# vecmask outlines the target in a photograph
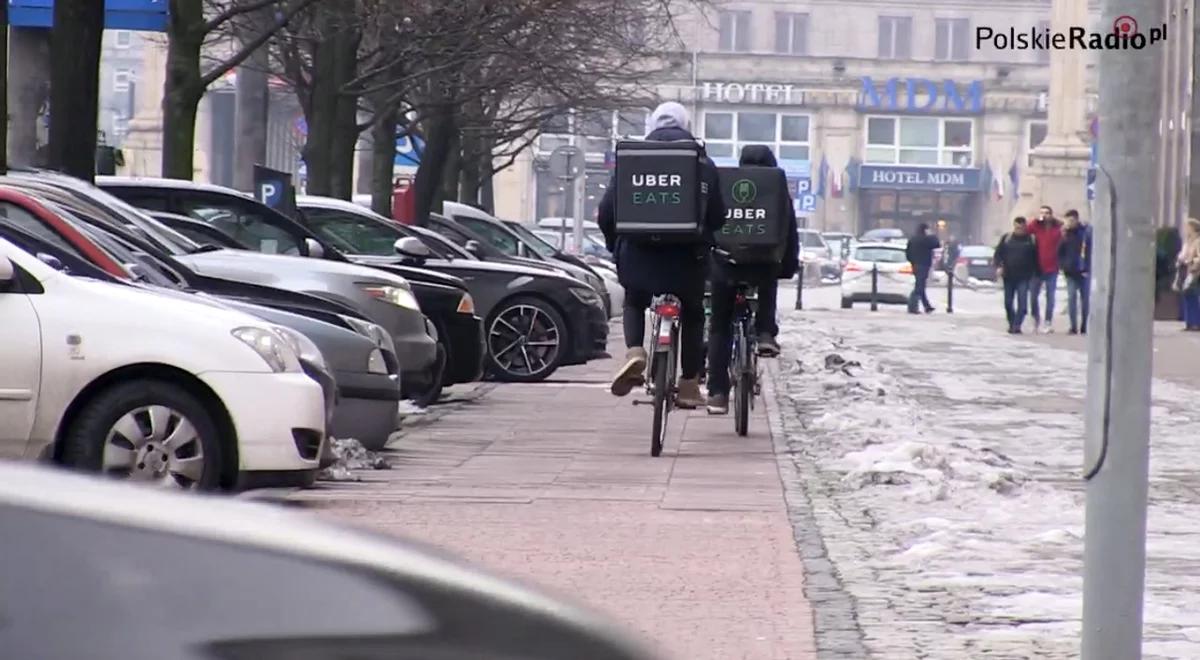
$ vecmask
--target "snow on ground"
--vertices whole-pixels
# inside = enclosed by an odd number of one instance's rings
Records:
[[[790,312],[795,295],[781,290],[782,342],[780,383],[805,429],[788,437],[811,477],[809,495],[830,556],[855,604],[868,647],[881,658],[1078,658],[1084,494],[1081,476],[1086,358],[1083,353],[1041,345],[1005,335],[997,293],[955,292],[956,315],[910,316],[895,308],[875,312],[837,309],[836,289],[805,290],[805,312]],[[1200,392],[1156,380],[1145,628],[1147,658],[1200,658],[1200,414],[1196,408]],[[980,323],[980,316],[995,316],[996,324]]]
[[[372,470],[391,469],[390,463],[382,456],[365,448],[358,439],[343,439],[330,437],[331,448],[336,458],[335,463],[322,470],[318,474],[318,479],[324,481],[361,481],[361,476],[354,471],[361,470]]]

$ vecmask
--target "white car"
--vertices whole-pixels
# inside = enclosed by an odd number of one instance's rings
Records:
[[[860,243],[854,247],[843,271],[841,285],[841,308],[850,310],[855,302],[870,302],[872,298],[872,270],[876,271],[875,279],[876,301],[886,304],[906,304],[915,283],[912,268],[907,259],[903,243]]]
[[[71,276],[0,239],[0,385],[0,457],[53,460],[73,467],[166,486],[205,490],[237,487],[267,476],[274,483],[308,482],[315,475],[324,438],[325,406],[321,386],[302,372],[296,347],[282,330],[244,313],[136,287]]]

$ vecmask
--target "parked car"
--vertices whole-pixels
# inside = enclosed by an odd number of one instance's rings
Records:
[[[302,372],[298,352],[278,327],[240,312],[130,286],[68,275],[0,238],[0,365],[0,456],[53,459],[76,468],[177,487],[203,489],[234,488],[268,476],[275,482],[310,483],[318,467],[326,420],[323,388]],[[18,193],[0,191],[8,200]]]
[[[199,296],[213,304],[236,309],[297,332],[302,336],[293,337],[305,371],[326,389],[327,434],[337,437],[358,439],[368,448],[381,449],[399,424],[400,377],[399,364],[390,338],[383,328],[364,320],[349,318],[333,319],[316,298],[316,304],[299,304],[294,298],[281,304],[272,296],[254,295],[261,289],[229,283],[213,284],[211,278],[203,278],[133,233],[95,221],[91,223],[57,205],[54,214],[42,214],[38,228],[51,233],[101,271],[104,276],[186,296]],[[14,209],[7,207],[5,217],[0,217],[0,233],[9,224],[28,227],[35,218],[31,212],[24,222],[14,222]],[[102,251],[109,259],[98,258],[96,251]]]
[[[580,608],[482,572],[426,546],[335,526],[275,506],[208,496],[167,493],[75,475],[43,466],[0,463],[0,527],[5,561],[0,562],[0,607],[5,613],[0,642],[7,658],[85,658],[93,660],[301,659],[305,660],[394,659],[649,660],[653,658],[604,620]],[[135,636],[106,633],[120,630],[140,630]]]
[[[808,229],[799,229],[800,255],[802,264],[805,268],[805,279],[810,280],[819,280],[828,277],[837,277],[840,264],[835,260],[833,252],[819,231]]]
[[[857,239],[862,243],[888,243],[897,242],[904,243],[908,240],[902,229],[896,228],[875,228],[865,232]]]
[[[602,279],[606,290],[610,305],[610,317],[616,317],[622,313],[625,295],[624,287],[620,283],[615,263],[590,255],[580,257],[560,250],[527,227],[514,221],[504,221],[507,226],[523,238],[537,250],[546,255],[553,254],[562,259],[571,259],[587,266]]]
[[[564,253],[572,254],[575,249],[572,230],[567,230],[553,229],[538,227],[531,230],[536,236]],[[584,232],[582,257],[595,257],[611,262],[615,259],[607,248],[603,234],[598,232],[594,233]]]
[[[260,253],[230,250],[206,251],[179,257],[199,273],[306,292],[355,306],[391,333],[401,365],[405,398],[428,398],[430,391],[440,391],[446,358],[439,346],[437,329],[421,310],[410,283],[400,275],[378,269],[368,269],[349,263],[306,232],[288,233],[289,220],[251,197],[227,188],[178,180],[108,177],[96,177],[101,189],[135,206],[147,207],[187,215],[232,230],[228,233]],[[306,261],[293,258],[297,256],[312,257]]]
[[[539,220],[535,225],[540,229],[551,230],[563,235],[572,236],[574,228],[574,218],[552,217],[547,217]],[[603,234],[599,226],[596,222],[584,220],[584,234],[593,238],[601,246],[605,245]],[[604,256],[609,259],[613,258],[611,254],[597,256]]]
[[[967,277],[973,279],[992,282],[996,281],[996,272],[994,262],[995,248],[984,245],[969,245],[963,247],[960,252],[957,268],[965,265]]]
[[[906,304],[915,282],[912,268],[907,259],[903,245],[895,243],[860,243],[854,250],[844,269],[841,286],[841,308],[850,310],[855,302],[869,302],[872,298],[872,271],[876,269],[876,299],[879,304]]]
[[[298,201],[305,224],[336,251],[344,251],[358,262],[373,265],[403,265],[427,268],[461,277],[470,287],[480,315],[485,319],[488,371],[497,379],[529,382],[545,380],[561,365],[580,364],[603,353],[607,344],[608,320],[602,300],[592,287],[551,269],[536,269],[514,264],[480,260],[460,246],[426,228],[394,223],[357,204],[326,198],[304,198]],[[415,239],[401,252],[401,239]]]

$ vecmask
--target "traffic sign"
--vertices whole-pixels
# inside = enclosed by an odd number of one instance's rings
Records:
[[[582,150],[572,145],[562,145],[551,152],[548,164],[549,173],[557,178],[572,179],[578,176],[584,171],[585,161]]]
[[[424,150],[425,144],[418,136],[411,136],[405,131],[402,128],[398,133],[396,141],[396,153],[394,162],[394,166],[403,167],[419,167]]]
[[[166,32],[168,19],[168,0],[105,0],[104,28],[126,30],[156,32]],[[9,24],[14,27],[49,28],[53,27],[54,0],[9,0]]]

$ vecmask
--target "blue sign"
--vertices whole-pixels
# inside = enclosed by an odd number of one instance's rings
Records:
[[[813,191],[812,182],[810,177],[804,177],[796,181],[797,188],[795,202],[795,206],[798,213],[811,213],[816,211],[816,203],[817,197]]]
[[[954,168],[932,167],[869,165],[864,164],[859,167],[858,187],[865,189],[917,190],[942,191],[958,191],[971,192],[983,190],[983,178],[981,168]]]
[[[858,109],[866,110],[920,113],[958,113],[977,114],[983,112],[984,100],[983,81],[974,81],[963,87],[950,80],[945,80],[940,84],[928,79],[916,78],[901,79],[897,78],[888,79],[881,90],[869,76],[864,76],[858,102]]]
[[[396,145],[396,154],[394,162],[394,166],[403,167],[419,167],[425,144],[419,137],[408,135],[404,129],[400,129],[397,136]]]
[[[1096,197],[1096,191],[1095,187],[1098,162],[1098,129],[1093,122],[1093,134],[1090,153],[1090,165],[1087,174],[1087,179],[1086,188],[1088,201],[1094,201]]]
[[[256,198],[262,203],[291,217],[295,216],[295,191],[292,185],[292,178],[290,173],[265,167],[260,165],[254,165],[254,188]]]
[[[105,0],[104,29],[113,29],[156,32],[166,32],[168,17],[168,0]],[[53,28],[53,0],[9,0],[9,24],[14,27]]]

